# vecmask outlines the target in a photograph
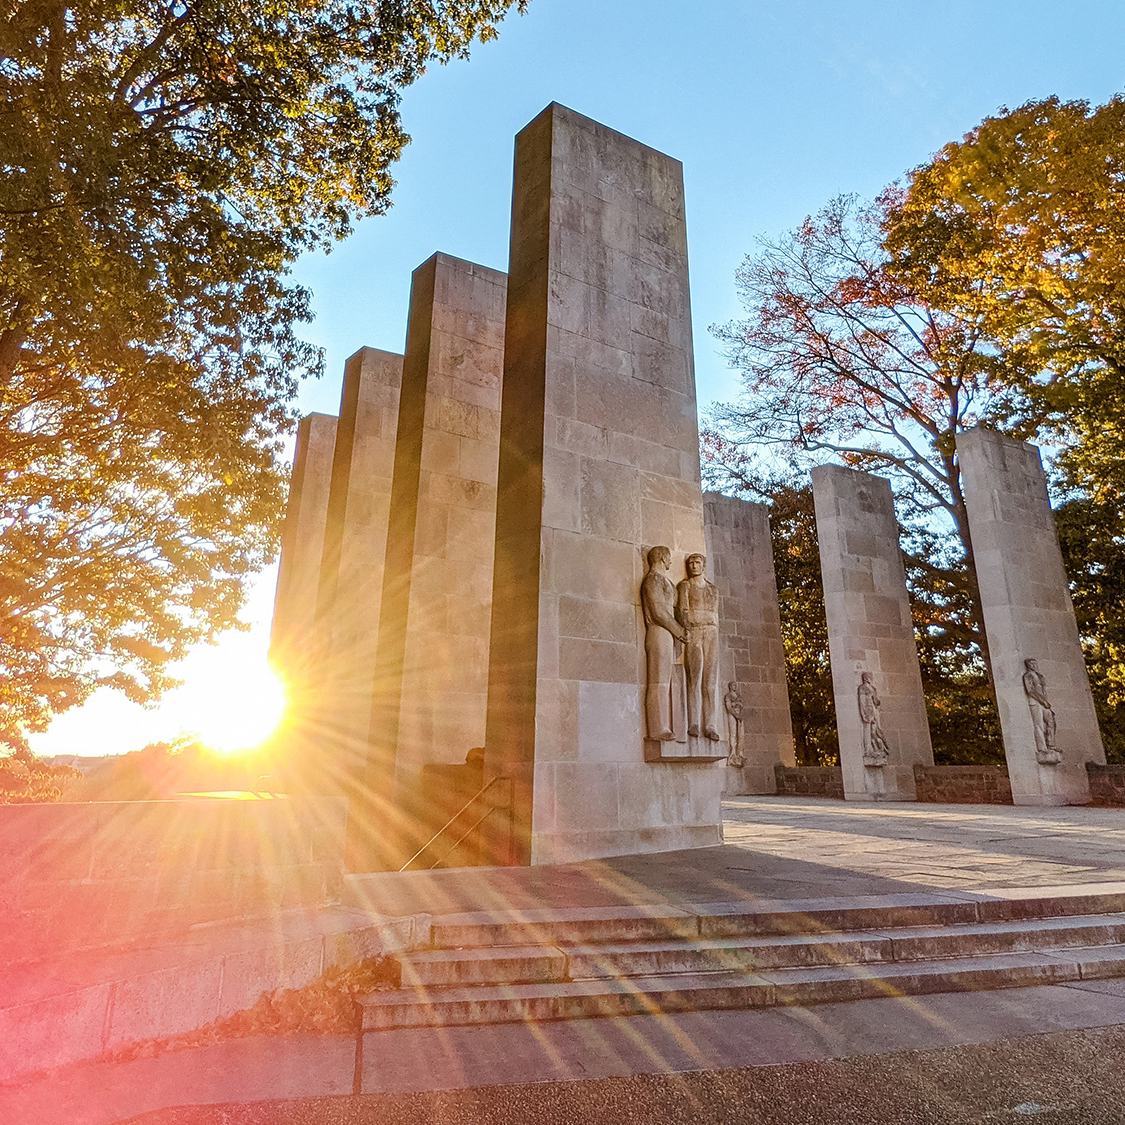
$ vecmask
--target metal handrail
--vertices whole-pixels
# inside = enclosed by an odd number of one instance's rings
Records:
[[[508,781],[508,777],[498,776],[490,780],[479,790],[420,848],[400,867],[399,872],[404,871],[448,830],[457,819],[490,789],[499,782]],[[447,858],[464,838],[486,818],[497,806],[492,806],[461,836],[445,854],[442,859]],[[429,869],[433,868],[437,864],[436,860]]]

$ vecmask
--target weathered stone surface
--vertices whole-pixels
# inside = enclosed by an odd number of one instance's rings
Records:
[[[927,766],[916,764],[914,768],[917,798],[921,802],[945,803],[1012,804],[1011,787],[1006,767],[986,765],[963,765]]]
[[[470,749],[484,745],[503,349],[507,277],[504,273],[438,253],[414,271],[398,426],[372,710],[369,786],[388,797],[388,806],[401,819],[395,834],[386,811],[379,811],[372,838],[393,851],[397,842],[405,860],[445,822],[420,786],[425,765],[464,763]]]
[[[1092,804],[1104,806],[1125,806],[1125,763],[1103,764],[1090,762],[1086,765]]]
[[[639,598],[646,549],[660,543],[672,549],[672,580],[682,577],[685,556],[704,549],[681,164],[558,105],[551,105],[517,136],[497,512],[495,590],[491,628],[486,775],[512,778],[512,815],[493,818],[506,862],[534,863],[712,844],[720,841],[721,766],[643,761],[643,627]]]
[[[934,764],[892,494],[887,480],[841,467],[821,466],[812,470],[814,498],[845,797],[854,800],[915,800],[914,763]],[[865,765],[865,734],[870,743],[874,724],[862,721],[859,695],[864,673],[871,676],[865,687],[865,712],[876,712],[886,746],[866,749],[867,760],[885,758],[882,766]],[[873,687],[881,704],[875,708],[869,687]]]
[[[319,671],[320,687],[314,727],[308,732],[324,777],[317,779],[328,790],[353,789],[362,776],[367,754],[382,584],[403,356],[365,347],[347,360],[333,466],[317,612],[323,624],[324,652]]]
[[[776,792],[778,796],[808,796],[844,799],[842,771],[839,766],[825,767],[798,767],[779,764],[774,767]]]
[[[958,436],[957,447],[1005,750],[1015,803],[1040,805],[1081,804],[1090,800],[1086,762],[1103,763],[1105,758],[1038,449],[989,431],[975,430]],[[1046,691],[1052,714],[1048,718],[1055,747],[1037,746],[1036,721],[1043,722],[1043,709],[1028,694],[1028,671]],[[1028,669],[1028,660],[1037,662],[1037,668]]]
[[[325,533],[337,421],[334,415],[312,413],[301,419],[298,427],[294,460],[282,539],[278,576],[271,627],[270,658],[279,675],[286,681],[292,706],[299,707],[305,700],[311,668],[310,658],[319,647],[316,623],[317,597]]]
[[[726,770],[724,792],[732,794],[759,794],[776,792],[775,764],[794,765],[795,759],[779,609],[767,506],[708,492],[704,497],[704,515],[709,557],[720,596],[719,625],[723,657],[721,680],[724,694],[733,682],[742,701],[741,732],[742,765],[736,767],[735,745]],[[728,713],[728,745],[735,732],[734,717]]]

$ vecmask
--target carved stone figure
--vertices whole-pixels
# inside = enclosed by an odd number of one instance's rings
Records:
[[[675,726],[675,711],[679,709],[673,706],[674,672],[680,647],[686,636],[685,630],[676,618],[676,590],[666,573],[670,568],[671,552],[667,546],[654,546],[647,554],[649,569],[641,583],[641,599],[645,625],[646,683],[645,705],[647,738],[659,741],[677,741]]]
[[[686,634],[684,656],[687,685],[688,734],[694,737],[703,736],[712,741],[722,740],[718,730],[718,590],[704,577],[705,556],[696,552],[688,556],[685,563],[688,574],[676,587],[676,615]]]
[[[863,729],[862,735],[863,762],[866,767],[877,768],[883,767],[889,759],[889,747],[881,728],[879,711],[881,703],[870,672],[863,672],[857,692],[858,710]]]
[[[1045,678],[1038,670],[1037,659],[1026,659],[1023,685],[1033,724],[1036,747],[1036,760],[1043,765],[1056,765],[1062,760],[1062,756],[1056,745],[1056,718],[1047,697]]]
[[[723,700],[727,718],[728,742],[729,750],[727,762],[732,768],[743,768],[745,761],[742,740],[744,704],[736,681],[730,681]]]

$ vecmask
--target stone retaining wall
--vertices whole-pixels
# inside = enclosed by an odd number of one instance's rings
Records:
[[[197,922],[262,916],[277,910],[327,903],[338,897],[343,871],[343,842],[347,811],[344,797],[234,800],[202,798],[164,801],[104,802],[0,806],[0,963],[25,961],[66,951],[92,948],[177,932]]]
[[[778,763],[774,768],[778,796],[811,796],[844,799],[842,772],[841,767],[788,767]]]
[[[1012,804],[1012,790],[1006,767],[987,765],[929,765],[915,764],[913,768],[918,801],[935,803]]]
[[[1125,806],[1125,764],[1100,764],[1088,762],[1086,766],[1089,783],[1092,804],[1103,806]]]

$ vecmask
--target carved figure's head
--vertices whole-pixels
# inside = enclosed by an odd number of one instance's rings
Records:
[[[694,577],[703,575],[707,558],[702,553],[694,553],[688,555],[685,561],[685,566],[689,576]]]
[[[669,569],[671,561],[671,554],[670,549],[666,546],[658,545],[651,548],[648,553],[647,558],[650,568],[655,569]]]
[[[1024,660],[1025,668],[1028,672],[1038,673],[1038,664],[1037,660],[1032,658]]]
[[[730,681],[728,684],[728,690],[731,692],[737,692],[737,681]]]
[[[871,684],[873,681],[873,676],[871,672],[866,671],[861,674],[861,682],[865,684]]]

